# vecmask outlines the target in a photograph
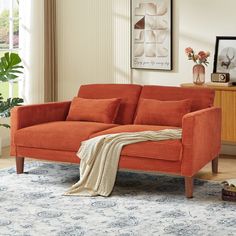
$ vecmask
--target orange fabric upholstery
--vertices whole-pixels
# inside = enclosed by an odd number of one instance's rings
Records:
[[[151,171],[167,172],[168,173],[179,174],[181,167],[181,163],[180,161],[176,162],[170,161],[168,162],[164,160],[141,158],[126,156],[121,156],[120,159],[119,164],[119,168],[136,170]],[[19,157],[23,157],[27,156],[37,159],[42,159],[51,161],[55,161],[73,163],[79,164],[81,160],[77,157],[75,152],[62,151],[54,150],[42,149],[22,147],[18,147],[17,149],[18,155]]]
[[[78,97],[85,98],[94,99],[121,98],[121,102],[120,106],[115,123],[120,124],[131,124],[133,121],[134,115],[138,101],[140,93],[141,93],[142,86],[138,85],[122,84],[94,84],[90,85],[82,85],[79,90],[78,95]]]
[[[68,113],[71,102],[57,102],[55,103],[51,103],[32,105],[23,106],[15,107],[11,110],[11,150],[10,154],[13,156],[16,155],[15,134],[15,132],[19,129],[27,127],[38,124],[50,122],[55,121],[61,121],[65,120]]]
[[[89,138],[92,138],[101,135],[108,134],[112,134],[124,132],[140,132],[150,130],[157,131],[165,129],[176,128],[176,127],[165,126],[147,125],[120,125],[113,128],[108,129],[103,131],[92,134]]]
[[[47,149],[63,151],[72,151],[77,152],[80,146],[81,141],[88,139],[91,134],[107,129],[117,126],[114,124],[108,124],[92,122],[67,121],[59,121],[57,122],[51,122],[43,124],[36,125],[24,128],[16,131],[15,136],[15,142],[17,146],[43,149]]]
[[[141,93],[140,98],[150,99],[154,99],[164,101],[175,101],[180,100],[189,99],[193,102],[192,103],[191,111],[194,111],[210,107],[214,106],[213,105],[215,92],[213,89],[203,88],[189,88],[177,87],[155,86],[144,86]]]
[[[121,155],[141,158],[146,158],[163,160],[174,161],[179,161],[181,158],[182,144],[180,140],[167,140],[165,141],[161,141],[155,142],[151,141],[143,142],[132,144],[125,146],[122,150]],[[161,126],[139,125],[124,125],[120,126],[105,130],[91,135],[90,138],[97,136],[106,134],[110,134],[126,132],[138,132],[151,130],[156,131],[162,130],[168,128],[172,128],[174,127]]]
[[[11,119],[11,155],[18,157],[33,157],[33,158],[76,163],[81,161],[76,155],[81,142],[89,138],[104,134],[124,132],[136,132],[150,130],[159,130],[167,128],[176,128],[172,126],[144,125],[133,124],[135,114],[139,100],[142,107],[142,99],[151,99],[163,101],[168,101],[178,101],[188,99],[192,101],[191,110],[192,112],[185,114],[182,119],[182,127],[183,131],[182,140],[171,140],[156,142],[144,142],[128,145],[123,148],[120,159],[119,166],[121,168],[149,171],[158,171],[176,174],[191,177],[195,175],[201,168],[212,160],[219,154],[221,146],[221,109],[213,107],[214,95],[214,91],[210,89],[150,86],[111,84],[101,84],[97,85],[82,85],[78,93],[78,97],[86,99],[105,99],[120,98],[121,102],[115,122],[117,124],[109,124],[93,122],[70,121],[66,121],[71,102],[61,102],[17,107],[12,110]],[[18,160],[18,173],[23,172],[21,167],[23,158]],[[172,123],[167,124],[180,125],[180,116]],[[156,123],[156,118],[148,117],[150,124]],[[138,111],[138,115],[148,116],[144,108],[142,112]],[[166,113],[166,109],[161,109],[160,113]],[[145,104],[146,109],[150,104]],[[149,106],[153,109],[153,104]]]
[[[181,174],[185,176],[192,176],[198,172],[202,167],[212,160],[219,154],[221,147],[221,109],[213,107],[190,113],[185,115],[183,119],[183,132],[182,136],[183,150],[183,154],[181,170]]]
[[[66,120],[71,121],[88,121],[106,123],[114,123],[115,119],[117,115],[121,100],[121,99],[116,98],[110,99],[87,99],[76,97],[75,97],[72,102],[70,108],[69,113]]]
[[[138,104],[137,114],[135,119],[134,124],[157,125],[161,125],[172,126],[181,127],[182,125],[182,119],[184,115],[190,112],[191,106],[191,100],[188,99],[176,101],[162,101],[151,99],[140,99],[139,106]]]
[[[18,146],[17,149],[17,157],[29,157],[37,159],[41,159],[51,161],[66,162],[79,164],[80,163],[80,159],[76,154],[76,152],[66,151],[53,150],[45,149],[34,148],[28,147],[24,147]]]
[[[144,158],[138,157],[140,158],[129,156],[121,156],[120,159],[119,164],[119,168],[134,170],[149,171],[155,171],[168,173],[175,174],[179,174],[180,172],[181,166],[181,162],[179,161],[171,161],[154,159]]]

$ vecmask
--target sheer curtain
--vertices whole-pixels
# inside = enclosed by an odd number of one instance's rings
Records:
[[[24,99],[26,104],[40,103],[44,102],[55,101],[57,97],[56,54],[56,0],[19,0],[20,16],[20,34],[19,39],[20,53],[24,66],[24,79],[20,86],[20,94]]]
[[[24,99],[26,104],[39,103],[44,102],[44,0],[24,0],[19,1],[20,23],[19,43],[20,51],[24,67],[24,80],[20,84],[20,94]]]

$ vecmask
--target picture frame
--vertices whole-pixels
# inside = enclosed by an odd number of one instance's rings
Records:
[[[213,69],[213,73],[229,73],[230,75],[230,81],[236,81],[236,36],[217,36],[216,39],[215,47],[214,64]]]
[[[131,60],[130,64],[132,69],[142,69],[161,70],[165,70],[169,71],[172,70],[172,0],[131,0]]]

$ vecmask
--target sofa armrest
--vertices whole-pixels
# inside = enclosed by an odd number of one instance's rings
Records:
[[[14,107],[11,111],[11,155],[16,155],[16,150],[14,142],[14,135],[17,130],[23,128],[38,124],[50,122],[55,121],[61,121],[65,120],[69,110],[71,101],[67,101],[65,102],[59,102],[40,104],[22,106]]]
[[[184,176],[192,176],[198,172],[202,167],[215,158],[219,154],[221,147],[221,109],[216,107],[211,107],[186,114],[183,118],[182,123],[182,127],[183,131],[182,135],[183,153],[182,157],[181,174]]]

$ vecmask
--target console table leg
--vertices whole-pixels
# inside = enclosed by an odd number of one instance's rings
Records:
[[[218,172],[218,163],[219,157],[218,156],[213,160],[212,161],[212,173],[217,174]]]

